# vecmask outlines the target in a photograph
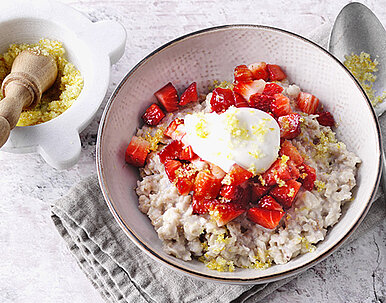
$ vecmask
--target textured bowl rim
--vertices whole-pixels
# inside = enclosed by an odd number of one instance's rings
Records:
[[[316,43],[298,34],[282,29],[274,27],[262,25],[244,24],[233,24],[231,25],[223,25],[203,29],[186,34],[166,43],[149,54],[145,57],[128,72],[119,83],[110,97],[106,105],[100,121],[98,132],[96,148],[96,162],[98,178],[101,190],[107,204],[111,212],[118,223],[131,240],[146,253],[154,259],[184,274],[198,278],[215,282],[235,284],[255,284],[271,282],[291,276],[306,270],[311,267],[324,260],[342,245],[351,235],[363,220],[371,206],[377,190],[380,181],[382,169],[382,142],[381,133],[377,117],[369,99],[364,90],[359,83],[347,68],[334,56],[325,49]],[[339,65],[343,68],[348,75],[354,82],[366,101],[371,113],[377,131],[378,145],[379,161],[377,176],[372,192],[363,211],[360,215],[358,219],[346,234],[342,238],[320,255],[304,264],[278,273],[267,276],[253,278],[243,278],[219,277],[189,269],[162,257],[155,250],[143,243],[139,237],[127,226],[115,207],[107,186],[104,180],[103,166],[101,158],[101,142],[109,112],[117,94],[134,72],[154,56],[163,50],[187,39],[205,33],[237,28],[251,28],[275,31],[300,39],[315,46],[333,59]]]

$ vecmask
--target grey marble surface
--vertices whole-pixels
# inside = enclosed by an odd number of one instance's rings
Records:
[[[224,24],[241,23],[264,24],[279,27],[305,35],[320,25],[332,22],[340,10],[348,1],[265,1],[196,0],[182,1],[175,0],[151,1],[130,0],[126,1],[64,0],[64,2],[81,11],[93,21],[108,19],[120,21],[129,33],[124,57],[112,68],[111,82],[104,102],[93,122],[81,133],[82,153],[79,163],[71,169],[62,171],[53,170],[38,154],[11,154],[0,151],[0,302],[102,302],[101,298],[80,270],[53,226],[50,217],[50,202],[66,194],[70,187],[85,177],[95,172],[95,146],[98,123],[107,99],[122,77],[141,59],[150,52],[164,43],[183,34],[207,27]],[[384,222],[365,236],[340,249],[323,262],[304,273],[268,297],[266,302],[386,302],[385,272],[386,242],[385,235],[386,223]],[[382,23],[386,25],[386,1],[361,1],[376,12]]]

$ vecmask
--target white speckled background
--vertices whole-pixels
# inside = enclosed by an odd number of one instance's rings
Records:
[[[149,1],[131,0],[124,1],[64,0],[62,1],[81,11],[94,21],[106,19],[117,20],[125,26],[129,35],[124,56],[112,69],[112,76],[106,98],[95,119],[81,134],[82,154],[79,163],[70,170],[58,171],[50,167],[36,154],[17,155],[0,152],[0,302],[102,302],[101,298],[83,274],[56,231],[50,217],[50,202],[64,195],[70,187],[85,177],[95,172],[95,147],[98,124],[106,100],[120,80],[136,63],[150,52],[164,43],[186,33],[215,25],[238,23],[264,24],[279,27],[305,35],[316,27],[333,21],[340,10],[348,1],[324,1],[320,0],[296,1],[210,0],[181,0]],[[339,250],[326,260],[267,297],[268,302],[386,302],[385,264],[386,242],[386,221],[360,239]],[[367,0],[362,2],[374,11],[382,23],[386,25],[386,0]]]

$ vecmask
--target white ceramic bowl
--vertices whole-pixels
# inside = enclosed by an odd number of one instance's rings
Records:
[[[297,35],[278,29],[260,26],[237,25],[213,28],[186,35],[163,46],[144,59],[128,73],[116,89],[106,107],[99,128],[97,147],[97,166],[101,188],[110,209],[119,224],[133,242],[154,259],[162,262],[183,273],[197,277],[214,281],[245,284],[267,282],[283,278],[306,269],[320,261],[337,249],[352,233],[367,213],[379,182],[381,162],[381,149],[380,132],[375,115],[370,103],[359,85],[345,67],[335,58],[319,46]],[[347,203],[339,222],[328,233],[324,241],[318,244],[316,251],[296,257],[285,265],[275,265],[265,270],[238,269],[234,272],[219,272],[208,269],[199,261],[185,262],[163,252],[162,245],[147,216],[141,213],[138,208],[138,200],[134,190],[139,177],[136,169],[125,164],[124,153],[128,143],[138,127],[142,125],[140,117],[146,108],[155,100],[153,93],[170,80],[180,91],[193,81],[197,81],[199,91],[204,92],[214,79],[231,81],[234,67],[240,64],[247,64],[257,61],[264,61],[278,64],[284,68],[291,82],[298,84],[302,89],[318,96],[327,110],[331,111],[339,124],[336,135],[347,144],[349,150],[354,151],[362,160],[357,177],[358,185],[355,190],[353,202]]]
[[[121,57],[125,49],[126,33],[123,27],[119,23],[112,21],[104,21],[93,23],[85,16],[71,7],[55,1],[43,0],[30,1],[22,0],[0,1],[0,53],[4,53],[11,43],[35,43],[42,38],[48,38],[63,42],[67,55],[68,60],[75,65],[82,75],[84,80],[84,86],[80,95],[71,107],[61,115],[45,123],[33,126],[17,127],[11,131],[11,135],[6,144],[2,147],[1,151],[17,153],[39,152],[49,165],[60,169],[69,168],[78,161],[81,149],[79,134],[91,121],[104,98],[108,87],[110,75],[110,66]]]

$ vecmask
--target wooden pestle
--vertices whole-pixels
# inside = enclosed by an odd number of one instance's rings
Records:
[[[55,60],[50,56],[43,55],[38,50],[24,50],[14,60],[10,74],[6,76],[2,84],[2,90],[4,98],[0,102],[0,147],[4,145],[8,138],[11,131],[16,125],[23,109],[32,109],[40,100],[43,92],[53,85],[57,76],[57,66]]]

